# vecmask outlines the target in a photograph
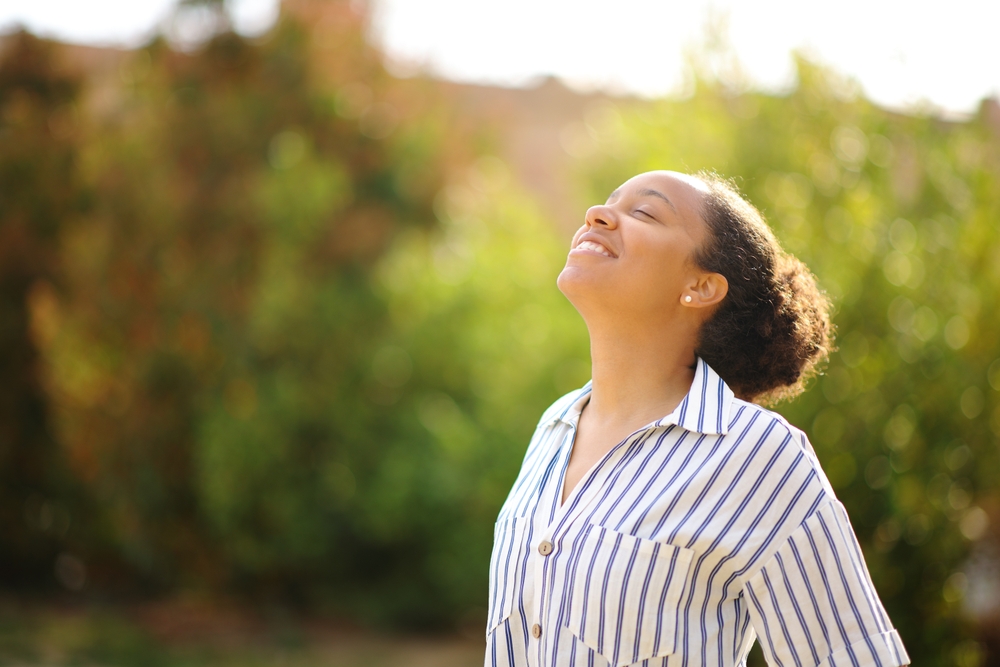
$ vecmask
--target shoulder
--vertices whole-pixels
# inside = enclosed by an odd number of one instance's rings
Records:
[[[749,438],[766,449],[782,452],[795,458],[802,473],[815,475],[823,487],[831,497],[836,497],[828,481],[815,451],[805,432],[792,424],[782,415],[759,405],[734,398],[732,404],[729,432],[730,436]]]
[[[783,415],[753,403],[734,398],[731,405],[729,434],[740,434],[751,429],[755,432],[765,432],[769,435],[768,439],[779,442],[784,441],[792,442],[795,446],[815,457],[815,453],[805,433],[800,429],[790,424]]]
[[[559,398],[548,407],[542,414],[538,423],[539,428],[543,427],[551,422],[566,419],[573,410],[574,406],[579,400],[590,392],[590,381],[587,384],[580,388],[572,390]]]
[[[804,523],[825,507],[837,502],[836,495],[805,432],[790,423],[784,416],[758,405],[734,399],[728,438],[732,438],[728,449],[736,452],[733,458],[739,468],[739,477],[734,476],[734,494],[740,501],[759,509],[752,530],[741,536],[744,540],[736,550],[741,576],[751,577]]]
[[[524,465],[527,466],[533,463],[538,452],[547,449],[547,444],[563,430],[555,428],[558,424],[571,425],[571,421],[579,414],[580,408],[578,402],[590,393],[590,382],[583,387],[572,391],[560,397],[543,412],[532,436],[525,454]]]

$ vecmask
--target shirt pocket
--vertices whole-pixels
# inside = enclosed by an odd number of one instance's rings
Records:
[[[499,625],[510,616],[516,605],[521,588],[521,581],[523,577],[525,554],[525,533],[529,520],[524,517],[513,517],[497,523],[494,532],[494,541],[490,567],[489,606],[487,629],[487,636]]]
[[[583,538],[571,561],[569,578],[567,627],[580,641],[607,659],[615,667],[674,654],[678,612],[694,552],[689,549],[625,534],[597,525],[589,525]]]

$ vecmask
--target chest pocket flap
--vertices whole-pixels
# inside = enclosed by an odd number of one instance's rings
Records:
[[[685,548],[629,535],[591,524],[572,559],[570,572],[569,611],[566,626],[579,640],[604,657],[616,667],[668,655],[674,652],[677,627],[677,615],[694,552]]]

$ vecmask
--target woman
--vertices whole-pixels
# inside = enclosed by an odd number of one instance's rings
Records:
[[[592,382],[558,400],[542,416],[517,479],[497,521],[491,568],[486,664],[535,667],[628,665],[715,666],[742,664],[757,637],[771,666],[899,666],[910,661],[876,594],[850,524],[803,433],[757,403],[793,396],[830,347],[828,304],[805,265],[782,251],[760,214],[721,178],[659,171],[637,175],[612,193],[605,205],[592,207],[575,238],[557,285],[585,319],[591,338]]]

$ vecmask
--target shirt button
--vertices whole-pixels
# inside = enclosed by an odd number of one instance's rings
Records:
[[[546,556],[550,554],[553,550],[553,546],[551,542],[547,541],[542,541],[538,547],[538,551],[542,556]]]
[[[531,631],[533,637],[537,639],[541,637],[542,631],[541,625],[536,623],[532,626]]]

